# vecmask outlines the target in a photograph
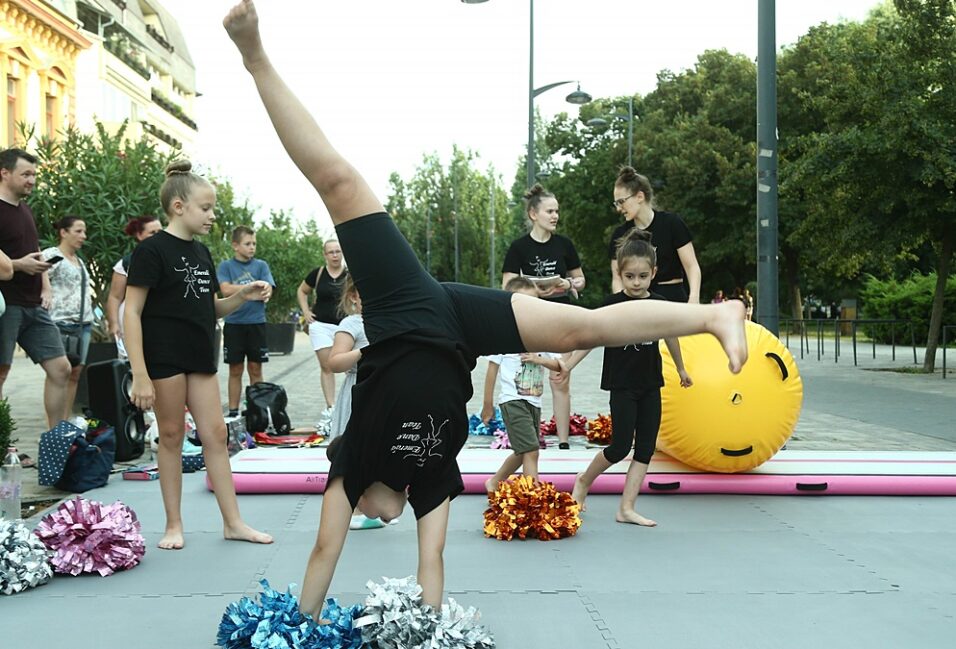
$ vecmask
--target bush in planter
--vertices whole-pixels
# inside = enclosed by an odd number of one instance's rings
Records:
[[[937,277],[935,273],[924,275],[914,273],[907,279],[900,281],[893,279],[882,280],[871,275],[866,278],[860,297],[863,304],[863,317],[870,319],[899,319],[913,322],[916,341],[917,345],[925,344],[928,334],[932,303]],[[956,275],[947,279],[944,302],[943,325],[956,324]],[[881,343],[889,343],[891,339],[891,330],[889,325],[865,325],[860,329]],[[896,342],[908,342],[909,326],[896,326]]]
[[[5,398],[0,401],[0,448],[5,456],[7,447],[18,441],[12,437],[13,433],[16,429],[16,424],[12,417],[9,401]]]

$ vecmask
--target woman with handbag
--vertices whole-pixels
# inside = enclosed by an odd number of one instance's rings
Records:
[[[72,367],[68,385],[65,413],[72,413],[79,379],[85,365],[91,337],[93,318],[90,279],[86,266],[77,253],[87,239],[85,222],[77,216],[65,216],[55,223],[60,242],[58,246],[45,249],[42,254],[44,260],[53,265],[48,274],[52,291],[52,304],[49,315],[59,329],[67,357]]]

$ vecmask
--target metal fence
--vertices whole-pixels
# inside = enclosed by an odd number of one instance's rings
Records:
[[[821,360],[827,353],[825,332],[831,325],[834,332],[832,350],[834,362],[839,362],[843,334],[841,325],[849,325],[854,365],[858,364],[857,332],[860,325],[889,325],[891,338],[892,360],[896,361],[896,327],[907,327],[913,355],[913,363],[918,365],[915,337],[915,327],[913,322],[900,319],[805,319],[801,320],[780,317],[781,328],[785,326],[785,343],[790,348],[790,337],[792,333],[799,336],[800,358],[811,353],[810,341],[811,331],[815,332],[816,352],[816,360]],[[874,337],[872,341],[872,357],[876,359],[876,342]],[[944,345],[944,365],[945,363],[945,343]]]

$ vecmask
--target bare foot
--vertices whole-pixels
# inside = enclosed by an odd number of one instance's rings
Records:
[[[243,0],[231,9],[223,21],[223,25],[229,36],[234,42],[243,58],[244,65],[249,70],[261,63],[268,61],[261,41],[258,25],[258,18],[255,6],[252,0]]]
[[[654,520],[641,516],[635,510],[625,511],[619,510],[616,515],[615,520],[620,523],[627,523],[641,526],[654,527],[658,525]]]
[[[717,305],[715,311],[716,315],[711,323],[710,331],[720,342],[729,360],[728,367],[732,373],[739,373],[748,358],[748,349],[744,325],[746,311],[743,302],[739,300],[729,300]]]
[[[585,500],[588,493],[588,487],[584,485],[582,478],[582,474],[577,474],[575,480],[572,492],[572,498],[579,504],[581,513],[582,512],[586,511]]]
[[[241,521],[238,525],[232,526],[224,526],[224,538],[227,540],[235,540],[263,544],[271,544],[273,540],[272,536],[254,529]]]
[[[173,550],[178,550],[184,548],[184,539],[182,527],[177,527],[175,528],[167,528],[163,536],[157,545],[160,549]]]

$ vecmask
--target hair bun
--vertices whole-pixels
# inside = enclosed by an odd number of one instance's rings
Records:
[[[541,195],[548,194],[547,190],[539,183],[535,183],[530,189],[528,189],[524,195],[525,200],[530,200],[536,197]]]
[[[633,226],[628,232],[625,239],[629,241],[641,241],[652,242],[652,236],[651,232],[645,229],[641,229]]]
[[[192,164],[188,159],[179,159],[168,164],[165,170],[165,176],[169,177],[176,174],[187,174],[191,172]]]
[[[639,175],[633,167],[629,166],[622,166],[619,171],[617,180],[620,182],[632,182],[637,179],[638,179]]]

